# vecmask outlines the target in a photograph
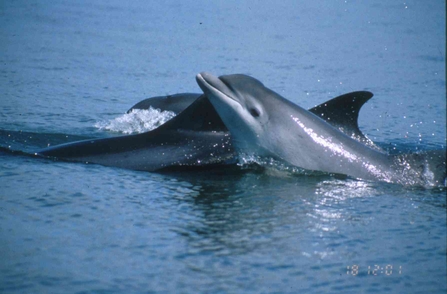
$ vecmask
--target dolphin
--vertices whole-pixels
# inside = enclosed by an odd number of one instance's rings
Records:
[[[204,111],[212,107],[208,99],[197,99],[179,115],[153,130],[140,134],[106,138],[86,140],[49,147],[35,153],[36,155],[70,161],[92,163],[136,170],[149,171],[191,168],[196,168],[233,163],[235,156],[229,134],[218,115]]]
[[[98,164],[145,171],[157,171],[207,167],[233,164],[237,162],[236,153],[232,145],[231,135],[205,94],[180,93],[174,95],[153,97],[143,100],[132,107],[128,112],[134,109],[147,109],[151,107],[165,111],[180,112],[177,116],[154,130],[141,134],[99,139],[86,140],[54,146],[36,152],[36,155],[64,160]],[[368,140],[358,129],[357,120],[359,110],[374,94],[364,91],[360,91],[342,95],[332,99],[309,110],[321,116],[337,126],[343,124],[343,130],[349,134],[354,134],[357,139]],[[341,114],[342,118],[335,114],[337,108],[347,110]]]
[[[249,76],[239,74],[216,77],[206,72],[202,72],[196,76],[197,82],[215,108],[231,135],[234,147],[240,152],[278,159],[303,169],[350,176],[354,178],[373,181],[381,181],[406,185],[435,186],[446,186],[446,159],[445,150],[441,150],[422,153],[391,155],[371,147],[364,143],[341,131],[337,125],[344,123],[338,117],[335,125],[310,111],[306,110],[284,98],[265,86],[259,81]]]
[[[180,93],[171,95],[164,96],[160,96],[148,98],[137,103],[126,112],[129,113],[135,109],[148,109],[151,107],[154,109],[159,109],[163,111],[171,111],[177,114],[181,112],[189,106],[203,94],[193,93]]]

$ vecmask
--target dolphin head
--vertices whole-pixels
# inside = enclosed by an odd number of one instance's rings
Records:
[[[263,133],[267,131],[270,119],[267,109],[270,101],[265,97],[274,92],[265,87],[261,82],[251,77],[241,74],[227,75],[216,77],[206,72],[202,72],[196,76],[196,81],[212,103],[222,120],[231,133],[236,147],[240,150],[256,150],[256,154],[263,154],[262,150],[266,145],[260,141],[264,137]]]

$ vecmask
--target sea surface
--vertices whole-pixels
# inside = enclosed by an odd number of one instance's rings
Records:
[[[72,163],[28,156],[42,147],[88,138],[109,137],[145,131],[170,118],[163,113],[124,114],[132,105],[148,97],[185,92],[201,93],[194,76],[203,70],[216,75],[243,73],[251,75],[278,93],[302,107],[310,108],[336,96],[352,91],[367,90],[376,94],[360,111],[359,126],[367,136],[390,152],[446,149],[446,1],[336,1],[115,1],[18,1],[0,2],[0,293],[446,293],[446,189],[411,187],[322,175],[289,174],[275,169],[259,169],[240,164],[239,168],[170,173],[148,173],[90,164]]]

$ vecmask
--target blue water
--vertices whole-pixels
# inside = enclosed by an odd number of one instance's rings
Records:
[[[97,126],[123,117],[129,107],[147,97],[184,92],[201,92],[194,79],[197,72],[206,71],[216,74],[248,73],[282,95],[307,109],[343,93],[367,89],[376,95],[360,112],[360,127],[371,139],[391,150],[446,149],[445,1],[304,1],[131,1],[5,1],[0,4],[0,271],[0,293],[318,293],[331,292],[354,293],[446,293],[446,189],[424,189],[322,176],[291,175],[276,171],[261,171],[242,167],[238,170],[161,174],[39,159],[8,150],[31,152],[41,147],[85,138],[121,135],[125,131],[120,127],[105,129]]]

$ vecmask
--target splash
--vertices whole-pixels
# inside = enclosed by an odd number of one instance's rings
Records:
[[[96,122],[95,127],[101,130],[105,130],[113,132],[117,132],[126,134],[139,133],[150,131],[157,128],[171,119],[177,115],[171,111],[162,111],[151,107],[148,109],[134,109],[130,112],[109,121]]]

